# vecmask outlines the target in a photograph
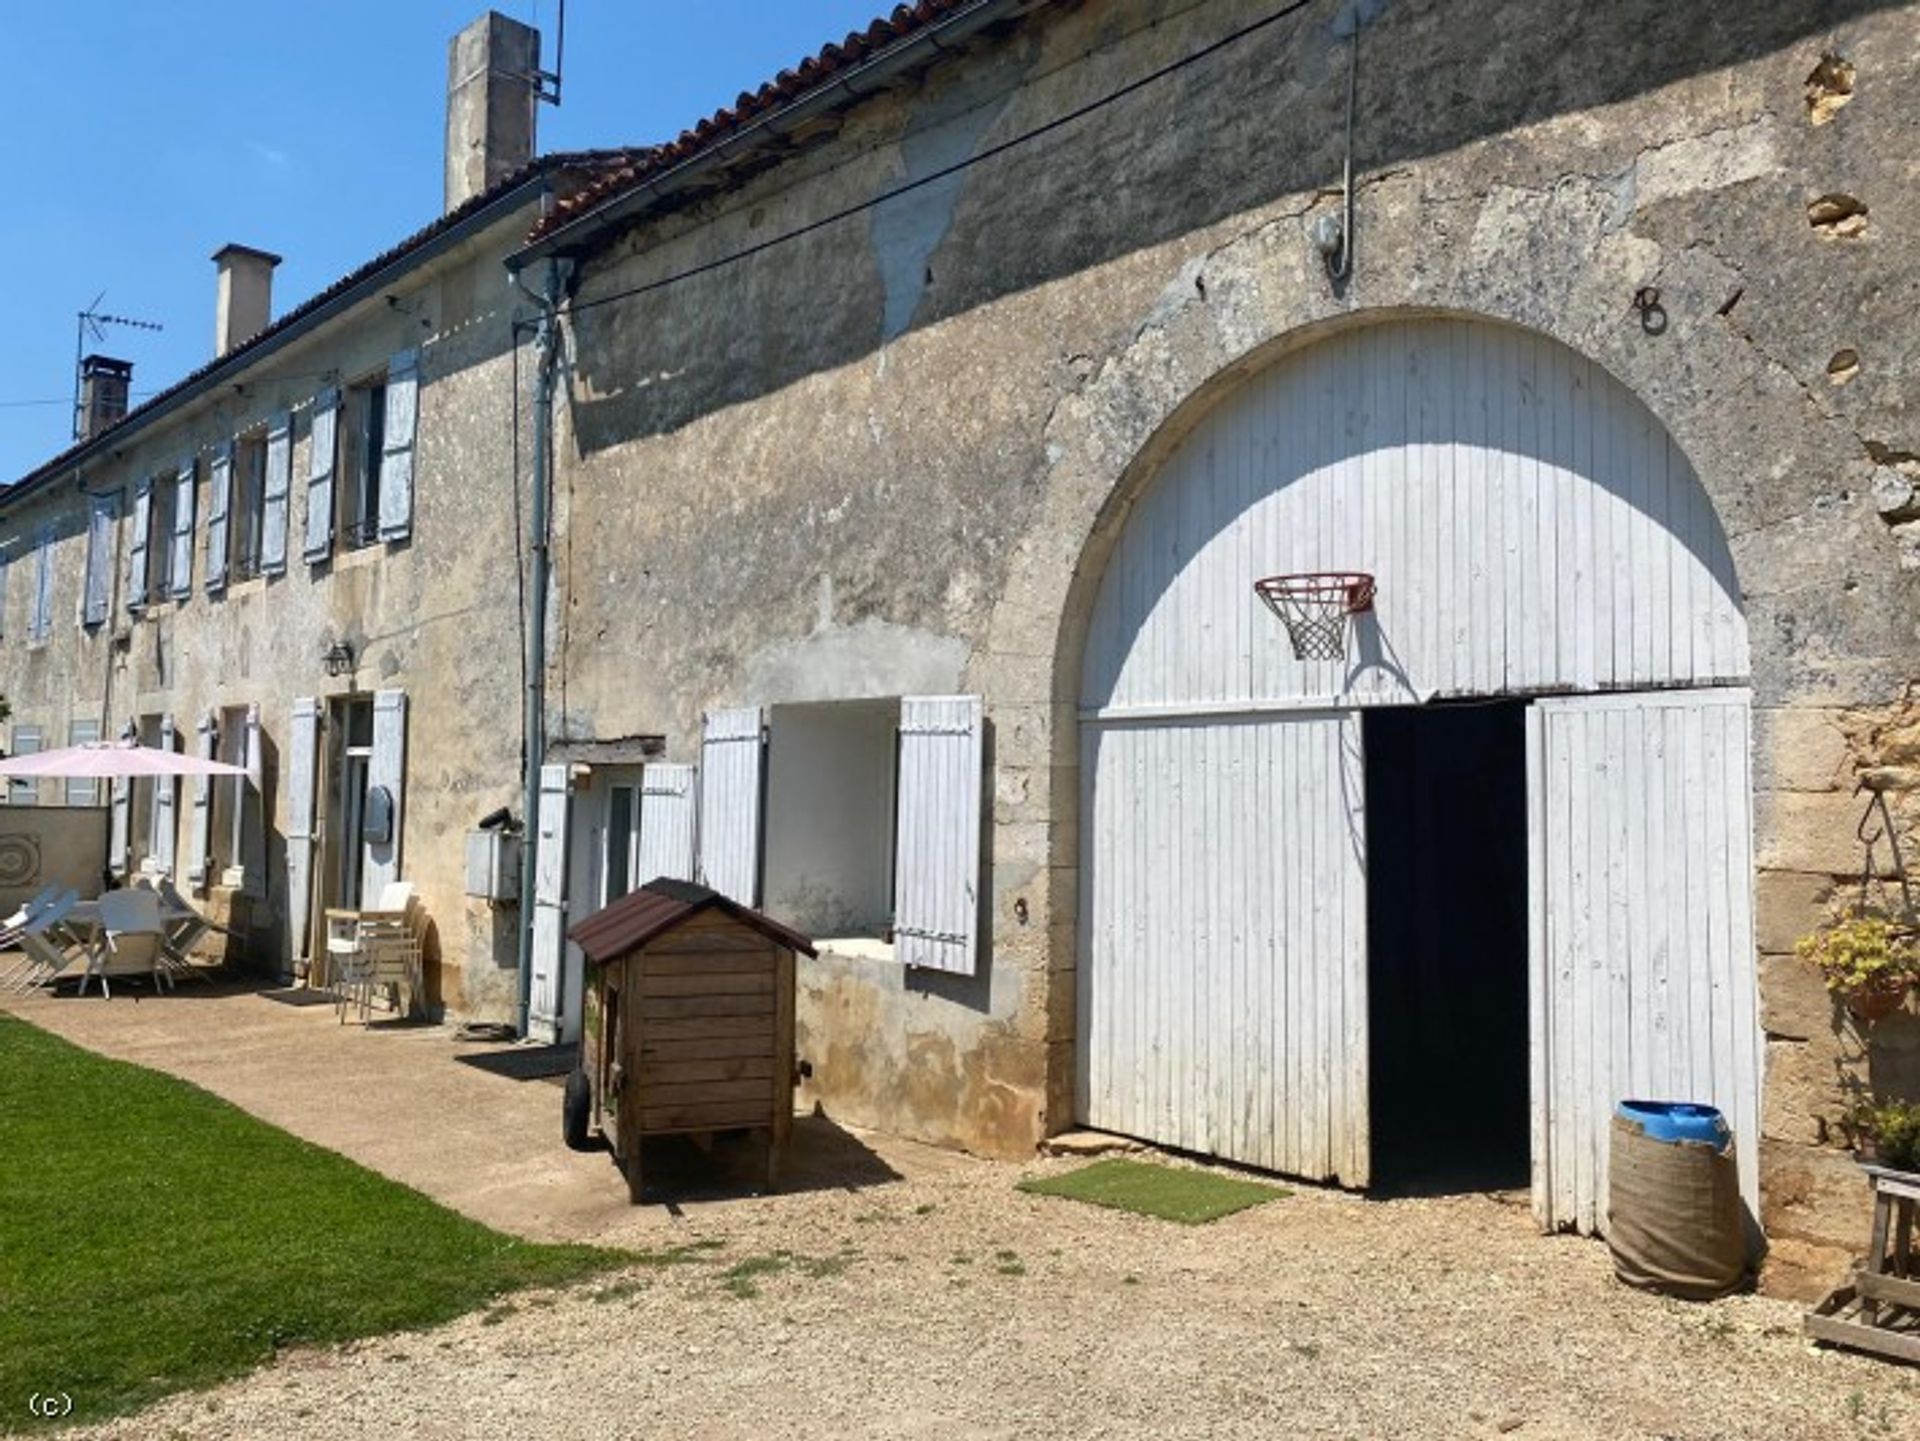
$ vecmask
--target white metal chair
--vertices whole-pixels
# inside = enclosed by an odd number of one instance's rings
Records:
[[[99,899],[100,937],[80,986],[80,994],[84,995],[89,981],[98,977],[103,993],[110,999],[109,976],[150,976],[158,992],[170,983],[162,958],[162,947],[165,937],[159,898],[152,890],[128,889],[108,892]]]
[[[392,882],[383,887],[379,909],[358,911],[328,909],[327,914],[328,987],[334,992],[337,1019],[344,1023],[348,1009],[356,1009],[363,1024],[370,1020],[374,995],[391,989],[395,1014],[404,1014],[419,1004],[422,997],[420,946],[416,918],[419,906],[409,882]],[[400,989],[406,989],[406,1009],[402,1009]]]
[[[210,985],[211,981],[204,969],[194,966],[190,958],[191,948],[212,928],[212,924],[178,891],[170,878],[162,878],[154,888],[164,907],[161,962],[167,972],[170,984],[182,977],[195,977]]]
[[[22,950],[22,958],[0,982],[0,989],[21,995],[54,980],[84,952],[63,924],[79,902],[77,892],[68,890],[56,895],[39,908],[17,931],[11,942]]]

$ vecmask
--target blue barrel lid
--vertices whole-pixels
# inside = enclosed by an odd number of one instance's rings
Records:
[[[1639,1126],[1649,1138],[1664,1142],[1688,1142],[1709,1144],[1723,1152],[1731,1145],[1732,1135],[1721,1111],[1709,1105],[1691,1102],[1624,1100],[1617,1105],[1617,1113],[1622,1119]]]

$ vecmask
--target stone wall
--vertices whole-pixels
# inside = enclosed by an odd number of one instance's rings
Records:
[[[1652,407],[1699,471],[1733,544],[1752,635],[1769,1028],[1800,1013],[1773,1047],[1779,1085],[1768,1121],[1769,1223],[1819,1244],[1851,1244],[1859,1191],[1824,1144],[1819,1009],[1777,948],[1851,863],[1853,733],[1839,722],[1897,705],[1917,667],[1910,475],[1917,443],[1906,399],[1920,344],[1904,319],[1920,256],[1911,89],[1920,76],[1920,23],[1909,5],[1767,3],[1727,8],[1394,3],[1364,36],[1356,133],[1357,237],[1353,279],[1332,287],[1309,241],[1312,224],[1336,210],[1346,61],[1329,4],[1257,29],[1151,87],[953,176],[939,173],[1272,13],[1268,5],[1108,0],[1060,7],[846,115],[835,138],[720,195],[641,224],[585,266],[571,323],[568,407],[561,426],[560,608],[550,681],[557,735],[666,734],[674,759],[693,758],[700,712],[718,705],[963,689],[986,696],[994,751],[990,960],[977,980],[918,979],[859,956],[829,956],[804,971],[800,1017],[817,1099],[853,1119],[986,1151],[1018,1154],[1072,1118],[1078,783],[1075,715],[1081,630],[1109,543],[1159,457],[1241,376],[1338,325],[1423,311],[1482,316],[1544,332],[1602,363]],[[1825,714],[1841,733],[1823,782],[1774,778]],[[824,219],[909,181],[941,175],[907,195],[822,225]],[[1821,1181],[1804,1200],[1791,1167],[1819,1164]],[[789,231],[801,237],[710,268]]]

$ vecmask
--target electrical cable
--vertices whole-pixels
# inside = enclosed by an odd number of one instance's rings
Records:
[[[1308,8],[1316,0],[1293,0],[1287,5],[1064,114],[967,157],[753,245],[657,279],[588,300],[574,300],[567,311],[574,315],[671,287],[730,266],[869,211],[898,198],[937,183],[1086,118],[1236,44]]]

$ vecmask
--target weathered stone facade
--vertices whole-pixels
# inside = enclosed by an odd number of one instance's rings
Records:
[[[1785,1241],[1853,1246],[1862,1192],[1834,1143],[1835,1065],[1854,1054],[1792,944],[1859,868],[1860,769],[1903,763],[1895,721],[1916,667],[1910,388],[1918,343],[1905,322],[1919,271],[1912,163],[1920,12],[1895,4],[1606,7],[1391,4],[1362,38],[1355,150],[1360,173],[1354,275],[1333,287],[1310,243],[1310,226],[1338,207],[1346,53],[1325,4],[1256,30],[1149,86],[960,172],[946,171],[1270,14],[1263,4],[1112,2],[1043,7],[1015,29],[844,113],[832,138],[706,199],[629,224],[581,257],[559,482],[563,542],[550,685],[555,735],[666,734],[673,757],[692,759],[706,708],[952,689],[984,694],[993,730],[990,964],[976,980],[916,979],[883,962],[832,953],[805,969],[801,1018],[815,1097],[854,1120],[991,1152],[1020,1153],[1072,1120],[1079,654],[1084,616],[1129,498],[1208,404],[1258,366],[1339,326],[1422,311],[1487,317],[1545,333],[1601,363],[1649,405],[1698,469],[1732,542],[1753,643],[1759,877],[1770,1072],[1764,1163],[1767,1224]],[[703,268],[918,179],[919,188],[718,268]],[[1911,1053],[1907,1018],[1870,1047],[1880,1069]]]

